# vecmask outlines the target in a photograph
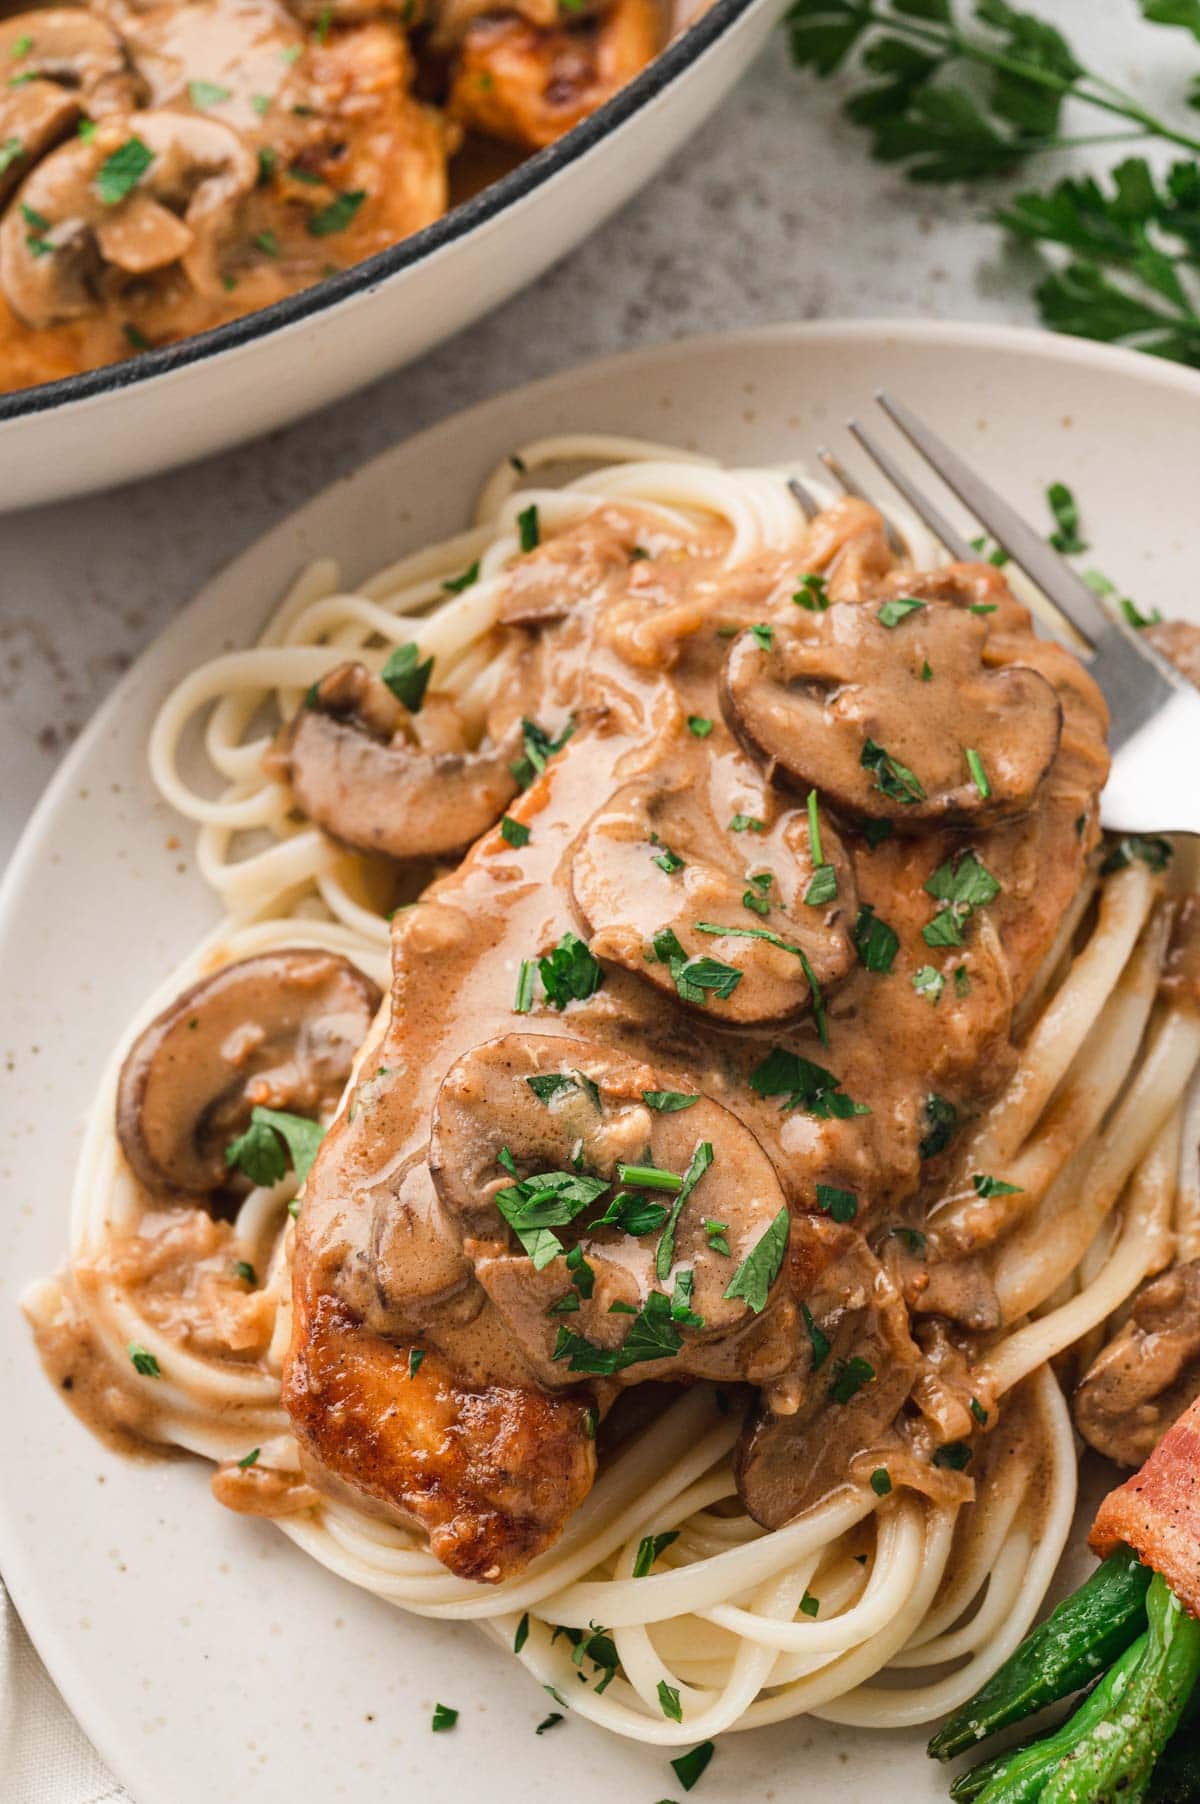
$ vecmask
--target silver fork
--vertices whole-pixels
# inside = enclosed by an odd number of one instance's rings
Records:
[[[985,530],[1034,583],[1067,629],[1062,636],[1073,644],[1105,695],[1111,714],[1110,746],[1114,754],[1112,770],[1100,802],[1103,825],[1123,833],[1200,832],[1200,692],[1132,630],[1108,615],[1084,580],[1016,511],[905,405],[879,392],[878,405],[928,465],[969,510]],[[847,429],[873,462],[955,560],[972,561],[979,556],[898,462],[854,419]],[[822,450],[821,458],[846,493],[862,494],[834,455]],[[791,486],[806,513],[813,504],[799,483]]]

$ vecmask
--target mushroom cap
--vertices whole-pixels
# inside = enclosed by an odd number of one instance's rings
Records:
[[[310,704],[301,708],[282,734],[277,751],[300,809],[341,843],[400,859],[437,856],[460,850],[491,828],[519,789],[508,763],[516,755],[515,743],[483,750],[428,750],[403,735],[407,711],[363,665],[354,663],[336,667],[320,682]]]
[[[760,1382],[784,1369],[793,1353],[795,1319],[776,1273],[765,1309],[755,1314],[742,1297],[724,1295],[739,1267],[787,1207],[774,1168],[753,1134],[730,1111],[703,1095],[683,1110],[658,1111],[644,1097],[671,1087],[669,1075],[608,1048],[575,1036],[508,1034],[474,1048],[455,1062],[441,1084],[433,1116],[429,1167],[439,1195],[460,1226],[477,1277],[543,1386],[555,1390],[580,1381],[553,1352],[561,1324],[606,1351],[622,1346],[632,1317],[655,1290],[671,1295],[680,1271],[691,1272],[690,1310],[703,1322],[687,1326],[677,1353],[633,1365],[614,1375],[620,1384],[687,1375]],[[522,1176],[579,1171],[602,1182],[600,1194],[569,1223],[555,1229],[565,1246],[579,1245],[594,1277],[569,1314],[551,1310],[571,1289],[571,1270],[559,1256],[538,1271],[497,1207],[496,1197],[515,1182],[499,1157],[505,1148]],[[659,1276],[659,1245],[674,1193],[638,1190],[639,1198],[660,1211],[640,1236],[597,1220],[617,1193],[634,1185],[617,1177],[617,1165],[650,1165],[682,1177],[705,1142],[713,1158],[683,1202],[674,1227],[673,1249]],[[704,1224],[722,1223],[729,1254],[713,1249]]]
[[[850,1477],[850,1465],[857,1455],[885,1441],[912,1387],[919,1365],[919,1353],[909,1334],[908,1315],[902,1299],[860,1233],[819,1217],[794,1218],[786,1272],[794,1295],[804,1301],[814,1326],[830,1345],[818,1366],[807,1336],[800,1371],[800,1405],[790,1414],[761,1406],[744,1433],[735,1459],[738,1494],[754,1519],[769,1529],[782,1527]],[[855,1356],[866,1360],[874,1375],[843,1403],[830,1396],[841,1363]]]
[[[83,111],[94,117],[135,108],[144,88],[131,67],[121,38],[107,23],[81,7],[53,7],[13,15],[0,23],[0,68],[12,72],[7,86],[0,87],[0,143],[19,145],[20,151],[0,174],[0,206],[29,172],[53,146],[69,136]]]
[[[717,823],[697,788],[669,788],[651,779],[626,783],[588,821],[575,845],[571,866],[572,897],[596,957],[618,964],[715,1021],[740,1026],[785,1021],[804,1013],[813,1000],[804,960],[823,991],[840,981],[856,962],[850,931],[858,907],[852,866],[828,817],[821,826],[822,853],[836,875],[836,896],[813,907],[804,903],[815,870],[805,810],[788,809],[763,832],[732,832],[727,822]],[[655,938],[668,928],[688,959],[710,957],[733,966],[742,974],[727,998],[708,990],[697,996],[676,984],[676,965],[655,952]],[[727,926],[726,936],[706,930]]]
[[[1167,1270],[1144,1285],[1134,1298],[1129,1319],[1119,1334],[1097,1355],[1074,1394],[1073,1413],[1079,1433],[1096,1451],[1126,1467],[1140,1466],[1169,1427],[1200,1394],[1200,1259]]]
[[[377,986],[345,958],[322,950],[292,947],[230,964],[186,990],[145,1028],[128,1052],[118,1081],[116,1129],[126,1157],[136,1176],[154,1192],[204,1194],[222,1187],[230,1177],[225,1148],[245,1127],[256,1104],[316,1117],[335,1107],[382,997]]]
[[[753,633],[743,633],[731,644],[722,679],[722,705],[732,732],[770,763],[777,778],[799,788],[815,787],[847,819],[889,820],[897,831],[926,832],[932,827],[986,825],[1027,811],[1057,752],[1063,719],[1059,699],[1047,679],[1026,666],[998,664],[989,652],[987,618],[943,599],[924,600],[888,627],[880,611],[901,599],[835,604],[823,612],[777,624],[765,646]],[[967,758],[968,748],[980,759],[989,794],[982,794]],[[880,773],[879,754],[891,761],[892,770]]]
[[[31,326],[44,327],[87,315],[100,306],[105,288],[178,263],[197,293],[221,293],[219,253],[236,224],[239,204],[256,184],[258,162],[237,133],[216,120],[164,109],[103,118],[92,137],[60,144],[26,177],[0,223],[0,287],[13,310]],[[114,204],[106,204],[95,179],[110,156],[136,139],[150,152],[150,162],[128,193]],[[23,208],[46,222],[31,233]]]

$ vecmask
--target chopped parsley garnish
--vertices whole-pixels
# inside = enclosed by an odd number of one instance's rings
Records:
[[[514,1636],[513,1647],[514,1654],[520,1654],[528,1638],[530,1623],[529,1614],[527,1610],[522,1615]]]
[[[985,616],[996,612],[998,604],[992,603],[976,603],[970,605],[968,611],[972,614],[978,616]]]
[[[729,824],[729,830],[735,832],[751,831],[758,833],[766,832],[766,824],[762,819],[739,811],[732,818]]]
[[[408,1358],[408,1376],[410,1380],[414,1379],[420,1367],[426,1356],[426,1350],[415,1346],[410,1348]]]
[[[271,1186],[283,1179],[288,1167],[288,1154],[298,1182],[304,1183],[316,1157],[324,1131],[318,1123],[297,1115],[260,1106],[254,1106],[248,1128],[226,1147],[226,1163],[236,1165],[254,1185]]]
[[[750,888],[743,892],[742,905],[763,918],[770,912],[771,903],[768,897],[761,893],[760,889]]]
[[[860,830],[869,848],[873,849],[894,835],[894,824],[889,820],[867,820],[861,823]]]
[[[506,814],[500,820],[500,830],[502,838],[511,846],[519,849],[528,844],[531,836],[530,827]]]
[[[804,1615],[815,1618],[818,1614],[820,1606],[819,1600],[806,1590],[800,1602],[799,1609]]]
[[[700,1179],[713,1163],[714,1151],[710,1142],[702,1141],[695,1147],[688,1170],[683,1179],[669,1213],[656,1251],[655,1266],[656,1274],[660,1281],[666,1278],[674,1261],[675,1241],[675,1229],[684,1204]],[[617,1167],[623,1182],[639,1183],[645,1181],[628,1175],[629,1168]]]
[[[662,1533],[643,1537],[640,1542],[634,1562],[632,1576],[638,1578],[650,1575],[653,1566],[663,1551],[678,1539],[678,1531],[667,1531]]]
[[[958,1122],[958,1112],[955,1106],[945,1099],[932,1092],[927,1095],[925,1105],[928,1128],[919,1145],[919,1155],[922,1160],[930,1159],[944,1150],[957,1130]]]
[[[987,1174],[975,1173],[972,1177],[972,1183],[978,1195],[985,1199],[1006,1195],[1023,1194],[1023,1187],[1017,1186]]]
[[[595,1227],[614,1225],[634,1239],[659,1229],[667,1218],[668,1210],[666,1205],[648,1201],[627,1191],[621,1190],[611,1199],[603,1215],[594,1222]],[[623,1312],[614,1305],[609,1312]]]
[[[874,1367],[862,1356],[854,1355],[847,1360],[839,1362],[835,1369],[829,1393],[832,1400],[839,1404],[846,1404],[868,1384],[874,1381],[876,1376]]]
[[[881,1497],[888,1495],[892,1490],[892,1482],[888,1470],[884,1467],[878,1467],[870,1475],[870,1485],[875,1494]]]
[[[431,1722],[432,1732],[440,1732],[453,1729],[458,1720],[459,1713],[457,1709],[439,1703],[435,1704]]]
[[[586,1094],[594,1107],[600,1109],[599,1089],[595,1082],[580,1072],[532,1075],[525,1080],[538,1100],[549,1103],[554,1096],[566,1091],[576,1091]]]
[[[712,1219],[706,1219],[703,1224],[708,1246],[712,1250],[726,1257],[731,1257],[731,1249],[728,1239],[728,1223]]]
[[[1001,885],[980,861],[972,849],[945,860],[924,884],[924,890],[944,905],[922,931],[922,937],[927,945],[934,947],[963,945],[963,926],[975,908],[989,904],[1001,893]]]
[[[670,1091],[642,1091],[643,1101],[653,1110],[660,1113],[671,1113],[686,1110],[700,1100],[699,1095]]]
[[[454,594],[461,593],[478,581],[480,573],[480,560],[476,559],[469,567],[458,576],[443,580],[442,585],[443,591]]]
[[[261,1451],[261,1447],[255,1447],[244,1456],[236,1462],[238,1469],[247,1470],[257,1464]]]
[[[154,154],[140,138],[133,136],[112,152],[101,165],[95,176],[95,188],[103,206],[115,206],[128,196],[146,172],[154,158]]]
[[[927,1244],[927,1236],[919,1230],[906,1225],[896,1225],[889,1230],[890,1236],[902,1239],[910,1252],[917,1256],[923,1252]]]
[[[580,1296],[578,1292],[572,1289],[560,1296],[547,1310],[548,1315],[559,1315],[578,1312],[580,1308]]]
[[[906,804],[914,804],[926,799],[926,792],[916,775],[872,739],[867,737],[860,758],[861,767],[875,774],[875,788],[891,799]]]
[[[533,1000],[535,977],[535,966],[533,960],[525,959],[520,963],[513,1005],[513,1011],[522,1014],[530,1012]]]
[[[198,109],[204,109],[221,103],[231,98],[231,90],[206,80],[190,80],[187,85],[187,92],[192,105]]]
[[[965,751],[965,756],[972,780],[981,799],[987,800],[991,795],[991,785],[978,750],[968,747]]]
[[[969,1404],[971,1413],[975,1420],[982,1426],[986,1425],[989,1418],[989,1412],[976,1397],[971,1397]]]
[[[945,986],[945,977],[937,968],[930,965],[923,965],[912,975],[911,983],[914,990],[934,1005],[939,1002]]]
[[[254,242],[255,246],[268,256],[276,259],[279,255],[279,244],[275,233],[270,230],[264,230],[255,235]]]
[[[434,663],[432,656],[421,663],[419,648],[414,641],[395,647],[381,671],[382,679],[392,693],[410,713],[420,712]]]
[[[591,1300],[594,1291],[595,1277],[594,1269],[585,1258],[582,1247],[578,1244],[567,1251],[565,1258],[565,1264],[570,1275],[572,1284],[584,1300]]]
[[[310,216],[307,222],[307,229],[311,236],[323,237],[339,233],[350,224],[366,197],[366,190],[355,190],[337,195],[330,203]]]
[[[258,184],[262,186],[269,182],[275,170],[278,159],[278,154],[272,146],[261,146],[258,151]]]
[[[38,72],[30,69],[8,77],[7,86],[11,89],[20,88],[39,79]]]
[[[594,1441],[596,1437],[598,1425],[598,1413],[595,1407],[590,1405],[584,1410],[583,1421],[584,1432],[587,1439]]]
[[[826,579],[817,573],[808,573],[799,578],[799,586],[792,598],[795,604],[813,612],[824,611],[829,607]]]
[[[565,1720],[564,1713],[557,1711],[552,1711],[537,1724],[535,1733],[539,1736],[556,1726]]]
[[[771,1287],[779,1274],[787,1248],[790,1220],[789,1211],[785,1205],[738,1267],[723,1296],[727,1300],[742,1298],[753,1313],[760,1314],[765,1307]]]
[[[682,1337],[672,1318],[672,1303],[664,1291],[650,1291],[641,1309],[635,1312],[624,1342],[618,1348],[603,1348],[560,1326],[552,1358],[569,1360],[568,1371],[596,1375],[610,1375],[633,1365],[673,1357],[683,1345]],[[628,1306],[620,1311],[610,1308],[610,1313],[629,1313]]]
[[[498,1211],[513,1230],[536,1270],[542,1270],[563,1252],[562,1242],[549,1230],[568,1224],[610,1188],[610,1181],[574,1172],[553,1171],[532,1175],[496,1192],[494,1200]]]
[[[818,1208],[831,1216],[834,1221],[843,1225],[855,1219],[858,1208],[857,1196],[851,1191],[819,1182],[816,1186],[816,1196]]]
[[[280,49],[279,54],[280,60],[289,66],[295,64],[303,53],[303,45],[293,45]]]
[[[654,935],[652,943],[653,955],[659,962],[667,964],[678,994],[682,1000],[699,1005],[705,1004],[708,992],[716,993],[723,1000],[728,999],[744,974],[736,968],[708,956],[688,958],[678,937],[670,927],[664,927]]]
[[[234,1275],[247,1284],[254,1285],[257,1281],[255,1269],[252,1264],[243,1260],[234,1261],[233,1268]]]
[[[1163,616],[1156,607],[1149,616],[1143,614],[1130,597],[1122,597],[1119,604],[1123,618],[1133,628],[1140,631],[1154,625],[1161,624]]]
[[[818,866],[814,873],[803,898],[804,903],[811,907],[822,906],[838,898],[838,881],[835,868],[830,862]]]
[[[710,735],[713,729],[714,722],[710,718],[697,715],[689,715],[687,719],[688,730],[695,736],[699,738],[704,738]]]
[[[817,1371],[825,1363],[831,1352],[831,1343],[816,1324],[807,1303],[801,1302],[801,1311],[812,1352],[812,1371]]]
[[[714,1743],[710,1740],[706,1740],[685,1754],[672,1760],[671,1764],[684,1790],[691,1791],[707,1768],[715,1752]]]
[[[1160,873],[1170,864],[1174,849],[1168,840],[1160,836],[1131,835],[1122,838],[1108,853],[1101,865],[1101,874],[1108,875],[1126,867],[1136,859],[1145,864],[1152,872]]]
[[[768,650],[772,647],[774,628],[768,624],[760,623],[750,627],[749,632],[763,650]]]
[[[879,974],[890,973],[899,945],[899,937],[893,928],[877,916],[871,904],[862,904],[851,933],[859,959],[869,971]]]
[[[331,4],[321,6],[316,25],[315,34],[319,43],[323,46],[328,43],[333,17],[333,8]]]
[[[868,1105],[856,1102],[845,1093],[839,1078],[818,1064],[777,1045],[749,1076],[750,1087],[761,1096],[783,1096],[783,1109],[799,1108],[818,1119],[844,1118],[871,1113]]]
[[[272,104],[272,96],[256,93],[251,96],[251,104],[254,111],[259,117],[265,117]],[[259,156],[260,164],[260,178],[265,179],[269,176],[274,165],[275,153],[271,152],[271,159],[264,173],[263,166],[263,152],[260,148]]]
[[[15,136],[9,136],[0,147],[0,173],[4,172],[15,162],[27,154],[20,139]]]
[[[919,674],[921,682],[927,682],[933,679],[933,671],[927,659],[922,661],[922,666]]]
[[[978,535],[969,541],[971,548],[997,568],[1004,568],[1010,561],[1009,555],[1003,548],[991,541],[984,535]]]
[[[127,1347],[127,1352],[135,1370],[141,1376],[158,1379],[162,1376],[160,1365],[155,1355],[139,1343],[131,1341]]]
[[[673,875],[686,868],[686,861],[680,857],[669,847],[664,845],[661,850],[653,856],[651,862],[668,875]]]
[[[802,948],[785,940],[779,935],[768,929],[732,926],[707,922],[696,922],[695,926],[697,931],[716,936],[730,936],[760,939],[798,957],[809,987],[814,1018],[822,1044],[828,1045],[828,1035],[821,988],[809,961]],[[693,974],[693,965],[684,966],[684,975],[692,982],[698,981]],[[743,973],[738,972],[735,980],[722,995],[729,995]],[[721,966],[725,972],[733,971],[735,967]],[[716,966],[717,961],[698,961]]]
[[[952,1442],[937,1448],[933,1454],[933,1464],[938,1467],[961,1471],[968,1465],[972,1457],[972,1449],[964,1442]]]
[[[971,985],[968,971],[965,965],[957,965],[953,972],[955,995],[963,999],[970,994]]]
[[[32,35],[23,32],[13,43],[10,54],[13,60],[18,60],[28,55],[32,48],[34,41]]]
[[[1077,503],[1071,490],[1063,482],[1054,482],[1046,489],[1046,499],[1055,522],[1055,529],[1049,536],[1049,543],[1062,554],[1077,554],[1085,551],[1089,548],[1079,535],[1079,512]]]
[[[671,1319],[680,1325],[697,1329],[703,1328],[705,1324],[704,1318],[692,1310],[691,1304],[695,1275],[693,1268],[681,1268],[676,1274],[671,1304]]]
[[[880,607],[877,618],[885,628],[893,629],[914,612],[926,608],[926,602],[913,597],[898,597],[887,601]]]
[[[658,1680],[657,1693],[662,1714],[669,1719],[678,1722],[682,1722],[682,1709],[679,1689],[671,1686],[664,1680]]]
[[[571,1001],[584,1001],[596,992],[603,982],[603,969],[584,941],[568,930],[549,954],[539,956],[538,969],[547,1000],[560,1011]]]
[[[545,770],[548,759],[563,748],[575,731],[575,720],[571,715],[557,737],[552,738],[535,722],[523,717],[521,722],[524,756],[510,766],[511,772],[523,789],[528,787],[536,776]]]
[[[540,542],[540,525],[537,505],[532,503],[518,514],[517,519],[518,538],[522,553],[528,553],[537,548]]]

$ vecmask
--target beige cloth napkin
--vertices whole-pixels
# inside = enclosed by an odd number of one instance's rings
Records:
[[[0,1796],[6,1804],[134,1804],[128,1793],[112,1777],[66,1707],[34,1649],[4,1589],[0,1583]]]

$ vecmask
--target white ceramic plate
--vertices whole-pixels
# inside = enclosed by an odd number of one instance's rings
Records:
[[[473,1629],[418,1621],[342,1584],[296,1552],[269,1524],[234,1517],[211,1503],[206,1465],[184,1459],[138,1466],[106,1453],[49,1391],[16,1306],[23,1285],[60,1262],[80,1119],[112,1041],[136,1005],[188,949],[216,912],[192,867],[190,838],[150,791],[143,752],[150,721],[166,688],[197,661],[251,638],[296,566],[318,552],[338,556],[351,583],[403,551],[458,528],[487,469],[521,440],[568,429],[644,434],[750,463],[806,454],[821,440],[841,446],[841,420],[883,384],[915,403],[1038,520],[1044,484],[1061,477],[1078,491],[1094,561],[1146,606],[1196,614],[1195,472],[1200,466],[1200,378],[1164,363],[1036,334],[933,324],[789,327],[641,352],[503,396],[397,447],[317,498],[216,577],[126,679],[67,759],[29,829],[0,897],[0,981],[8,1062],[2,1174],[4,1257],[0,1265],[0,1392],[6,1400],[0,1506],[0,1562],[30,1631],[73,1710],[140,1804],[333,1804],[344,1798],[421,1798],[424,1804],[517,1804],[529,1795],[642,1803],[682,1795],[662,1753],[606,1738],[579,1719],[535,1739],[546,1701],[524,1672]],[[831,1804],[944,1799],[946,1778],[922,1757],[923,1732],[878,1736],[802,1722],[724,1739],[696,1797],[706,1804],[806,1794]],[[457,1732],[433,1737],[427,1725],[435,1699],[462,1710]]]
[[[573,130],[425,229],[376,255],[283,301],[214,330],[79,376],[0,396],[0,511],[56,500],[162,471],[286,424],[386,374],[463,328],[542,273],[634,194],[715,108],[764,42],[782,8],[783,0],[712,0],[707,10],[613,98]]]

